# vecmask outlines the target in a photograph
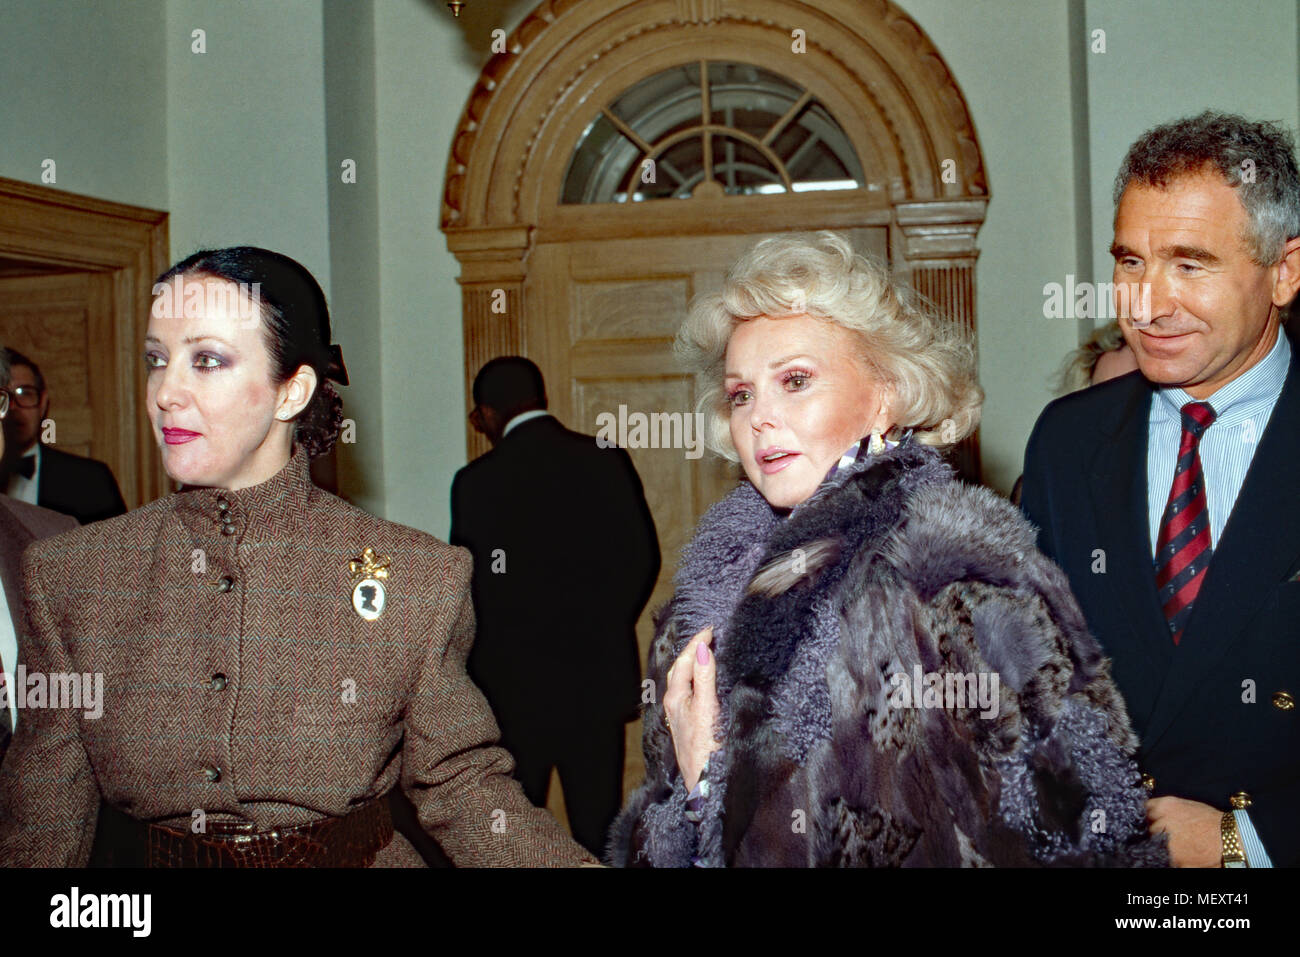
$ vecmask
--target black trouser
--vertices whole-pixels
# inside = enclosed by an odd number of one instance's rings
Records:
[[[564,728],[539,728],[536,722],[518,721],[502,726],[502,743],[517,761],[515,774],[532,804],[546,808],[552,767],[558,769],[570,829],[574,839],[600,858],[604,857],[606,836],[622,802],[622,785],[625,750],[625,725],[618,720],[606,717],[572,724]]]

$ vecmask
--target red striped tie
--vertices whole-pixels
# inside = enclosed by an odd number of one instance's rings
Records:
[[[1174,644],[1179,643],[1212,556],[1207,500],[1199,450],[1200,438],[1218,414],[1206,402],[1190,402],[1181,407],[1183,429],[1175,474],[1158,536],[1156,556],[1156,583]]]

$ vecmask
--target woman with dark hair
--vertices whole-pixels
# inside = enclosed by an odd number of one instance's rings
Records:
[[[540,865],[594,862],[547,813],[529,805],[514,779],[490,711],[463,667],[474,635],[469,555],[418,531],[378,519],[313,486],[307,460],[331,449],[342,421],[341,400],[327,379],[348,382],[340,350],[331,344],[326,301],[317,283],[298,262],[265,249],[241,247],[197,253],[159,277],[144,349],[149,417],[166,471],[183,489],[126,515],[44,541],[24,555],[30,620],[22,645],[28,675],[45,675],[52,697],[25,713],[0,774],[0,865],[81,866],[88,858],[101,799],[132,819],[140,862],[155,866],[390,866],[422,863],[409,841],[394,832],[385,795],[398,785],[416,806],[420,823],[457,865]],[[81,693],[54,699],[55,680]]]

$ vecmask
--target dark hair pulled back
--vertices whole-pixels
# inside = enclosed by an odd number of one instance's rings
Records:
[[[275,382],[284,383],[304,364],[315,370],[319,384],[297,419],[294,439],[312,458],[329,453],[339,436],[343,420],[342,400],[328,378],[347,385],[347,377],[338,348],[331,345],[330,319],[324,293],[310,272],[293,258],[265,249],[247,246],[198,251],[168,269],[156,282],[166,284],[178,276],[205,275],[242,285],[260,301],[262,323]]]

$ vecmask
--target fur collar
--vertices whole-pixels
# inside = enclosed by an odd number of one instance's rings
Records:
[[[675,597],[670,613],[675,629],[675,653],[679,653],[692,636],[711,624],[714,628],[714,649],[718,656],[720,695],[739,680],[768,692],[788,670],[817,599],[836,586],[859,554],[876,551],[904,518],[906,502],[920,488],[950,481],[953,472],[934,449],[907,441],[843,471],[783,519],[747,481],[705,513],[674,577]]]

